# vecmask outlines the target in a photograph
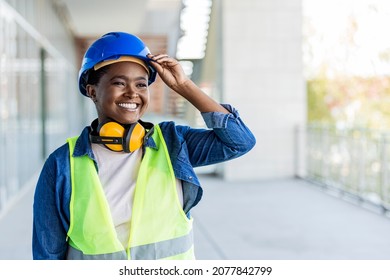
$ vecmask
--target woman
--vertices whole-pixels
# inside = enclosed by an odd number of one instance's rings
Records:
[[[255,138],[239,117],[238,112],[229,105],[221,105],[200,90],[185,74],[177,61],[165,54],[152,55],[142,41],[136,36],[121,32],[112,32],[104,35],[92,44],[85,54],[79,74],[79,91],[95,103],[98,118],[82,131],[80,136],[71,138],[48,157],[41,172],[36,188],[34,200],[33,259],[194,259],[191,210],[201,199],[202,189],[193,168],[199,166],[213,164],[239,157],[249,151],[255,144]],[[196,129],[169,121],[154,125],[141,120],[149,103],[149,85],[154,82],[157,74],[173,90],[185,98],[200,111],[209,129]]]

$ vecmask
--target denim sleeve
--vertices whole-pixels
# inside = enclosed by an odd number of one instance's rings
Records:
[[[59,188],[56,186],[62,181],[57,178],[57,166],[56,161],[53,156],[49,156],[44,165],[38,180],[34,196],[33,213],[33,234],[32,243],[33,259],[65,259],[67,247],[66,236],[66,231],[63,225],[61,217],[60,208]]]
[[[185,133],[186,141],[191,163],[194,167],[199,166],[218,163],[240,157],[252,149],[256,143],[256,139],[252,133],[239,116],[239,112],[230,105],[222,104],[230,113],[226,114],[218,112],[201,113],[206,124],[209,129],[202,132],[195,129],[190,129]]]

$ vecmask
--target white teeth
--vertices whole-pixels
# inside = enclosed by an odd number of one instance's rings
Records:
[[[135,109],[137,108],[137,104],[133,103],[119,103],[118,105],[121,107],[128,109]]]

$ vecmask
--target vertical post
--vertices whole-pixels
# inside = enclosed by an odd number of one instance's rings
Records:
[[[362,198],[364,194],[367,189],[366,182],[366,167],[367,163],[366,154],[367,153],[366,149],[368,138],[368,133],[370,133],[366,130],[360,129],[360,135],[359,133],[360,139],[361,140],[357,143],[360,148],[358,152],[359,156],[358,157],[359,175],[358,173],[359,179],[357,183],[358,184],[357,188],[358,196]]]
[[[46,91],[46,83],[45,66],[46,52],[43,47],[40,50],[40,77],[41,93],[40,91],[41,99],[41,128],[42,126],[41,133],[41,155],[43,159],[45,159],[47,155],[47,139],[46,134],[47,136],[46,129],[47,110],[46,101],[47,94]]]
[[[329,137],[330,136],[325,134],[328,132],[329,133],[324,125],[320,125],[321,133],[321,141],[320,139],[321,146],[321,150],[320,167],[320,171],[319,171],[321,183],[326,185],[328,183],[328,179],[329,179],[326,175],[326,160],[325,158],[327,154],[327,148],[326,144],[328,144],[326,141],[327,137]]]
[[[294,174],[295,178],[307,178],[308,173],[306,164],[309,147],[307,145],[307,139],[306,141],[308,127],[303,127],[303,128],[299,125],[295,125],[294,128]]]
[[[387,146],[386,148],[387,142],[387,135],[384,133],[382,133],[380,139],[381,139],[380,144],[380,149],[381,161],[380,165],[381,169],[380,170],[381,174],[380,181],[380,188],[379,193],[381,201],[381,205],[384,212],[385,211],[387,203],[387,190],[388,186],[387,175],[388,170],[387,161]]]

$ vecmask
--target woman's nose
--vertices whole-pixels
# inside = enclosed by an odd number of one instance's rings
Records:
[[[131,98],[134,98],[139,96],[137,90],[130,86],[129,86],[126,88],[125,95]]]

